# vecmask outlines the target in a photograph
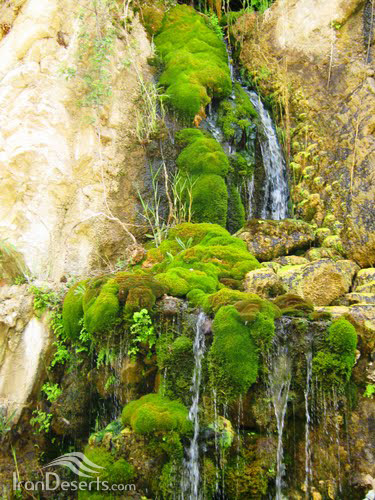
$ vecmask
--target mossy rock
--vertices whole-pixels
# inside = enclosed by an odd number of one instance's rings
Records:
[[[301,317],[307,316],[313,312],[314,312],[314,306],[310,301],[302,299],[300,296],[293,294],[288,293],[280,296],[273,300],[273,302],[281,311],[283,315],[288,316],[294,316]]]
[[[109,330],[114,324],[120,313],[120,304],[118,295],[119,289],[118,284],[113,278],[103,285],[96,299],[90,303],[85,312],[84,321],[85,327],[90,334],[102,332]]]
[[[181,267],[170,268],[166,273],[161,273],[155,276],[156,280],[166,288],[169,294],[178,297],[186,296],[191,289],[199,289],[207,293],[213,292],[217,287],[217,280],[214,278],[209,276],[204,272],[198,270],[188,269]]]
[[[122,458],[116,459],[114,453],[111,452],[99,446],[97,447],[87,446],[84,451],[86,457],[98,466],[103,467],[97,476],[100,481],[107,481],[109,485],[116,484],[129,484],[135,475],[135,471],[133,465],[129,464],[126,460]]]
[[[155,38],[155,44],[157,51],[165,66],[160,78],[160,83],[165,89],[169,105],[176,110],[180,117],[192,122],[197,115],[203,116],[205,106],[210,102],[212,97],[222,98],[230,94],[232,86],[225,45],[223,41],[208,27],[204,19],[191,7],[184,5],[178,5],[168,11],[164,18],[160,32]]]
[[[345,319],[341,318],[333,322],[329,327],[326,338],[326,346],[313,357],[313,373],[326,389],[336,386],[341,390],[349,380],[351,376],[352,369],[355,363],[355,358],[357,343],[357,332],[353,325]]]
[[[83,306],[83,294],[80,292],[86,284],[86,281],[81,281],[72,286],[66,294],[63,305],[63,321],[64,333],[68,338],[73,340],[78,339],[82,326],[80,322],[84,315]]]
[[[124,426],[130,425],[135,433],[144,434],[175,431],[181,434],[187,434],[191,431],[192,427],[191,423],[188,419],[188,411],[186,407],[179,402],[170,400],[158,394],[148,394],[135,401],[130,402],[124,408],[122,414],[122,422]]]
[[[208,222],[215,223],[225,226],[227,221],[228,197],[227,188],[224,179],[230,168],[229,161],[220,143],[203,132],[198,131],[194,129],[183,129],[176,136],[180,143],[186,144],[177,159],[177,165],[182,176],[188,176],[193,180],[192,195],[192,204],[193,220],[196,222]],[[183,196],[187,197],[187,193],[183,193]]]
[[[214,319],[213,326],[214,339],[209,354],[209,358],[211,381],[212,385],[218,388],[225,399],[230,400],[246,392],[252,384],[256,381],[259,367],[258,360],[257,349],[254,341],[251,336],[249,328],[243,322],[239,313],[234,307],[229,305],[220,308]]]
[[[240,84],[236,83],[234,87],[235,100],[228,99],[221,102],[218,109],[218,123],[223,132],[226,139],[229,140],[234,140],[238,129],[242,132],[245,132],[247,127],[251,126],[253,124],[253,120],[257,117],[257,113],[248,96]]]

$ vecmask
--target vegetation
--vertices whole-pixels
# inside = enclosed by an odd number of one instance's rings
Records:
[[[219,36],[206,24],[205,20],[190,7],[184,5],[180,5],[171,9],[164,18],[160,32],[155,38],[156,49],[164,64],[164,69],[159,80],[161,85],[165,87],[169,105],[175,109],[181,118],[191,122],[194,120],[198,121],[205,116],[205,107],[211,101],[212,97],[224,97],[230,94],[231,88],[231,82],[225,45]]]
[[[192,193],[192,205],[193,221],[198,222],[208,222],[215,223],[225,226],[227,217],[228,194],[224,179],[229,169],[229,163],[228,159],[219,143],[202,132],[196,129],[185,129],[177,134],[177,138],[181,144],[185,145],[177,160],[177,165],[182,175],[191,176],[194,182]]]
[[[325,387],[329,388],[335,386],[342,389],[350,379],[353,366],[355,362],[355,355],[357,343],[357,334],[353,325],[345,319],[340,319],[333,322],[329,328],[327,334],[325,348],[317,353],[313,360],[313,372],[318,379]]]
[[[181,434],[185,434],[191,432],[191,423],[188,419],[188,412],[185,406],[176,401],[172,401],[165,397],[155,394],[148,394],[135,401],[130,402],[124,407],[122,415],[122,422],[124,426],[130,425],[135,432],[141,434],[148,434],[156,432],[165,432],[176,431]]]
[[[132,324],[130,328],[130,345],[128,349],[128,355],[134,359],[139,351],[140,344],[146,345],[149,351],[150,351],[155,344],[156,340],[156,334],[153,326],[152,325],[152,321],[148,312],[147,309],[143,309],[138,312],[134,312],[133,316],[133,320]]]

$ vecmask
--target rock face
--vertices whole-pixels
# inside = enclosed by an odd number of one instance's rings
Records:
[[[7,238],[24,257],[31,274],[40,278],[58,279],[66,273],[82,274],[92,266],[99,266],[98,253],[105,259],[117,258],[116,251],[122,252],[131,240],[120,223],[135,224],[137,198],[136,179],[142,191],[141,179],[144,175],[144,151],[134,138],[136,120],[134,100],[137,96],[139,85],[135,69],[147,79],[146,60],[152,52],[145,33],[136,18],[132,22],[132,32],[129,38],[130,50],[122,40],[114,40],[111,74],[112,96],[101,110],[98,126],[89,125],[87,118],[92,114],[92,108],[78,108],[77,79],[67,80],[61,71],[65,68],[74,68],[77,62],[77,49],[82,28],[77,15],[81,8],[85,11],[85,2],[68,0],[19,0],[0,5],[0,15],[7,27],[0,42],[0,117],[2,125],[0,136],[0,239]]]
[[[48,328],[43,321],[33,317],[32,296],[28,294],[25,284],[24,286],[0,287],[0,407],[6,408],[9,417],[15,410],[14,419],[18,418],[36,386],[42,382],[41,374],[44,369],[43,357],[45,356],[51,341]]]
[[[253,219],[248,221],[236,236],[243,240],[247,243],[248,249],[258,259],[262,261],[268,261],[280,256],[284,256],[294,252],[300,249],[306,249],[310,247],[315,239],[314,229],[308,224],[302,221],[288,219],[280,221]]]
[[[335,219],[347,256],[364,267],[373,265],[375,261],[375,206],[373,202],[375,186],[374,170],[375,166],[375,142],[373,133],[375,124],[375,82],[372,62],[375,55],[371,24],[371,2],[359,0],[284,0],[275,2],[255,23],[254,16],[246,15],[238,20],[234,30],[241,44],[241,58],[263,94],[275,93],[281,95],[280,105],[287,110],[281,121],[293,130],[292,138],[286,149],[290,152],[291,166],[295,172],[292,196],[297,215],[305,220],[316,222],[319,226],[326,225],[327,213]]]
[[[250,293],[254,293],[259,295],[265,298],[275,297],[275,296],[283,294],[286,290],[280,278],[272,269],[268,268],[256,270],[250,272],[246,275],[245,284],[245,291]]]
[[[354,262],[342,260],[335,262],[328,259],[323,259],[305,265],[291,266],[287,266],[278,270],[278,275],[287,291],[294,293],[318,306],[323,306],[331,304],[337,298],[349,292],[354,277],[359,268]]]

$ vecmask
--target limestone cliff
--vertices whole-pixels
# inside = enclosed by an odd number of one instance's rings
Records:
[[[319,225],[334,226],[334,232],[340,232],[349,256],[365,267],[374,263],[375,233],[374,191],[375,147],[374,136],[375,84],[372,58],[373,33],[371,3],[359,0],[343,1],[279,0],[262,16],[248,14],[239,19],[233,30],[241,46],[241,59],[248,69],[253,80],[264,94],[271,95],[277,109],[283,108],[279,120],[286,129],[285,145],[290,162],[294,186],[293,195],[297,215]]]
[[[139,75],[147,76],[147,59],[151,52],[150,44],[142,27],[135,17],[131,22],[132,31],[127,39],[115,39],[111,61],[111,83],[112,95],[101,109],[99,122],[94,127],[86,120],[91,111],[77,106],[77,81],[66,79],[64,69],[76,66],[77,49],[82,42],[82,23],[78,16],[87,6],[87,0],[19,0],[15,2],[0,2],[0,17],[2,36],[0,44],[0,118],[1,122],[0,145],[0,238],[9,242],[22,254],[32,275],[43,279],[58,279],[65,274],[82,274],[93,267],[98,267],[119,256],[131,239],[121,224],[126,222],[126,228],[133,232],[137,208],[136,181],[141,189],[145,162],[143,150],[134,139],[135,119],[134,102],[139,89]]]

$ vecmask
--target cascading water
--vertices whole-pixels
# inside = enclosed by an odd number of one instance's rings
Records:
[[[264,197],[261,209],[261,218],[268,219],[278,220],[285,219],[288,215],[288,204],[289,194],[286,165],[282,150],[278,140],[275,128],[270,115],[259,97],[255,92],[244,89],[248,95],[252,103],[258,114],[260,123],[260,129],[259,139],[265,173]]]
[[[310,485],[312,474],[311,450],[310,441],[310,436],[311,414],[310,410],[309,399],[311,395],[312,387],[312,337],[310,334],[307,339],[307,352],[306,357],[307,365],[306,384],[306,388],[304,392],[305,400],[305,412],[306,416],[305,433],[305,485],[306,499],[310,499]]]
[[[277,456],[276,494],[276,500],[281,500],[282,484],[282,480],[285,470],[283,462],[283,432],[288,400],[289,390],[291,381],[292,369],[290,355],[288,351],[288,344],[285,337],[286,325],[281,322],[281,328],[275,336],[273,346],[273,351],[268,362],[269,370],[269,388],[276,418],[278,435]]]
[[[185,463],[185,472],[182,483],[183,499],[185,494],[189,500],[197,500],[201,498],[199,492],[200,475],[199,466],[199,451],[198,440],[200,428],[199,423],[199,405],[202,365],[202,360],[204,356],[205,348],[205,339],[204,324],[206,320],[206,315],[202,312],[198,315],[196,327],[196,334],[193,348],[195,364],[194,369],[191,388],[192,396],[192,403],[189,412],[189,419],[193,422],[194,430],[193,436],[188,451],[188,459]]]

